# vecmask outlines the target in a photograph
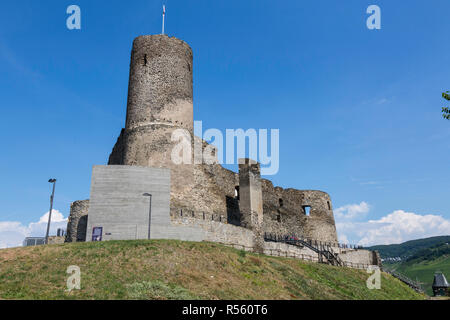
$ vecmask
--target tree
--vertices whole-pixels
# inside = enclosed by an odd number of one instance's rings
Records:
[[[444,118],[448,120],[450,120],[450,107],[442,107],[442,113]],[[447,91],[442,93],[442,97],[447,100],[450,101],[450,91]]]

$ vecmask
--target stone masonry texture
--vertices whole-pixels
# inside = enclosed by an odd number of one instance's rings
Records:
[[[172,152],[179,141],[173,141],[173,132],[183,130],[185,138],[193,149],[194,145],[200,145],[201,150],[211,150],[211,146],[193,133],[193,52],[189,45],[182,40],[164,35],[152,35],[137,37],[133,43],[131,56],[127,108],[125,123],[109,158],[108,166],[117,166],[167,169],[170,173],[170,205],[168,217],[173,224],[179,227],[191,228],[197,223],[198,227],[186,232],[188,239],[206,239],[214,242],[214,232],[218,231],[217,238],[231,244],[244,241],[248,245],[255,246],[255,239],[251,235],[254,224],[250,223],[252,216],[257,217],[259,234],[268,233],[279,235],[295,235],[301,238],[333,243],[338,243],[331,197],[323,191],[311,190],[284,189],[276,186],[269,180],[260,178],[259,173],[254,174],[252,166],[242,167],[238,173],[226,169],[217,163],[209,164],[194,164],[194,153],[189,155],[192,164],[175,164],[172,160]],[[85,213],[90,204],[86,202],[75,202],[72,206],[66,241],[80,240],[75,234],[81,212]],[[377,261],[373,253],[349,252],[347,256],[349,260]],[[246,193],[257,197],[246,200]],[[182,231],[175,238],[184,238]],[[255,194],[250,190],[259,190]]]
[[[192,147],[198,142],[204,151],[209,145],[193,134],[193,58],[192,49],[183,41],[163,35],[139,36],[133,43],[131,58],[126,123],[109,158],[108,165],[123,165],[171,169],[171,192],[170,203],[171,209],[206,213],[220,216],[222,222],[241,226],[242,222],[246,223],[246,216],[241,215],[245,210],[236,193],[244,179],[240,179],[239,174],[224,168],[219,164],[174,164],[171,158],[172,151],[178,142],[171,139],[174,130],[184,129]],[[320,191],[275,188],[269,180],[257,178],[253,182],[261,184],[262,196],[262,231],[280,235],[293,234],[306,238],[323,241],[338,242],[330,196]],[[310,207],[310,216],[305,215],[306,207]],[[190,156],[193,163],[194,155]]]
[[[70,217],[69,215],[67,230],[65,238],[65,242],[82,242],[86,240],[86,233],[87,223],[89,204],[89,200],[84,200],[82,201],[76,201],[71,204],[70,209]]]

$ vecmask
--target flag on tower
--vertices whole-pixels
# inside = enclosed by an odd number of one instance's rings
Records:
[[[166,8],[164,4],[163,7],[163,15],[162,30],[162,34],[164,34],[165,30],[165,18]]]

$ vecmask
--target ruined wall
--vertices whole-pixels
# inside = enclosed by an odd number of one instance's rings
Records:
[[[194,164],[195,154],[190,153],[191,164],[177,164],[172,161],[172,152],[183,138],[194,151],[194,144],[200,145],[202,150],[209,148],[209,144],[193,135],[193,57],[192,50],[184,41],[164,35],[140,36],[134,40],[131,56],[126,123],[109,158],[108,165],[144,166],[158,168],[167,168],[171,170],[171,207],[180,210],[210,213],[220,217],[221,221],[239,226],[245,219],[241,212],[245,210],[236,193],[236,188],[240,188],[239,175],[216,164]],[[331,242],[337,239],[330,199],[327,194],[319,191],[304,191],[274,187],[269,180],[261,180],[263,204],[263,232],[282,234],[295,234],[308,238]],[[178,129],[185,130],[184,137],[172,142],[172,133]],[[304,212],[304,206],[311,206],[311,216],[306,216]]]
[[[348,264],[348,266],[353,266],[358,264],[369,265],[376,265],[381,266],[381,260],[378,260],[376,252],[363,249],[359,249],[353,250],[346,250],[339,252],[339,256],[344,262]]]
[[[337,242],[337,235],[332,207],[331,200],[328,194],[321,191],[307,190],[285,189],[278,187],[274,187],[272,183],[268,180],[263,180],[264,220],[264,230],[269,233],[283,235],[290,234],[294,234],[304,238],[329,242]],[[310,208],[310,215],[306,215],[306,206]]]
[[[255,236],[253,231],[245,228],[223,223],[219,221],[219,216],[198,212],[184,211],[181,215],[180,212],[172,212],[172,225],[176,227],[190,227],[202,231],[201,236],[203,241],[217,242],[237,248],[249,251],[255,251]],[[263,242],[262,253],[268,255],[294,258],[314,262],[320,262],[319,254],[306,247],[300,247],[278,242]],[[379,265],[380,262],[376,259],[376,253],[374,252],[362,249],[348,249],[342,250],[337,247],[333,247],[333,252],[339,252],[338,254],[347,267],[364,269],[371,265]],[[183,239],[190,240],[188,233]],[[194,232],[198,235],[201,232]]]
[[[205,232],[203,241],[219,242],[219,243],[231,245],[240,245],[245,247],[252,248],[254,236],[251,230],[236,226],[215,221],[197,219],[187,216],[185,216],[172,220],[172,225],[177,226],[188,226],[201,229]]]
[[[65,242],[74,242],[85,241],[86,239],[87,222],[89,206],[89,200],[84,200],[82,201],[76,201],[71,204],[70,210],[70,214],[68,220],[67,230],[65,240]]]
[[[65,243],[65,237],[59,236],[49,236],[48,239],[48,244],[50,245],[57,244],[61,244]]]
[[[241,226],[254,230],[262,224],[263,220],[263,204],[260,171],[260,167],[258,163],[249,159],[240,159],[239,168],[239,185],[240,195],[239,206],[241,214]]]
[[[318,262],[319,258],[317,253],[305,247],[302,248],[284,243],[274,242],[265,242],[264,247],[264,254],[277,256],[283,256],[292,257],[300,259],[309,261]]]

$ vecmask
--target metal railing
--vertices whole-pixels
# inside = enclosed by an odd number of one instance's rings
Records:
[[[264,236],[264,240],[268,242],[280,242],[300,247],[306,247],[318,254],[319,262],[339,266],[344,266],[345,264],[333,250],[330,244],[325,242],[308,240],[306,239],[300,239],[294,236],[279,236],[271,234],[266,233]]]
[[[305,238],[304,238],[295,234],[289,235],[282,235],[271,233],[265,233],[265,237],[266,237],[273,240],[269,240],[267,241],[282,242],[289,240],[296,240],[294,241],[300,240],[309,244],[316,247],[322,246],[326,246],[335,248],[346,249],[355,249],[353,250],[363,249],[364,247],[360,245],[350,244],[344,244],[337,242],[323,241]]]
[[[406,276],[394,270],[391,270],[384,267],[382,270],[383,271],[391,275],[406,284],[414,290],[420,293],[424,293],[424,291],[420,283],[416,282],[417,281],[412,280]]]

